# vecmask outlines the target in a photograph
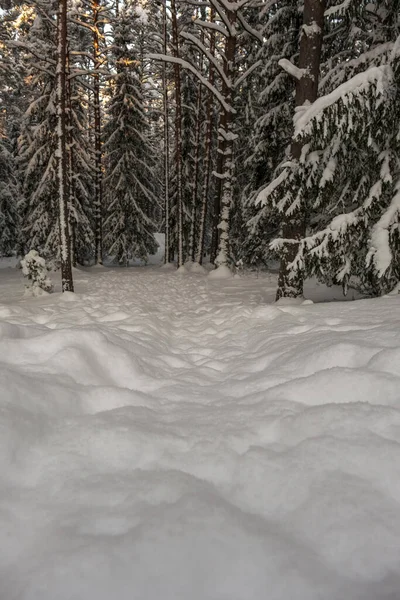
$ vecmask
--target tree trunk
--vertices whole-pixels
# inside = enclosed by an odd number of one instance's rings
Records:
[[[96,264],[102,264],[102,222],[103,218],[102,195],[102,158],[101,135],[101,119],[100,96],[100,75],[98,71],[100,67],[99,26],[100,0],[93,0],[92,6],[93,24],[93,57],[94,73],[93,77],[94,99],[94,104],[93,108],[94,116],[94,145],[95,157],[94,180],[95,195],[94,204],[95,230],[95,260]]]
[[[314,103],[318,96],[318,88],[323,37],[324,15],[326,0],[305,0],[300,40],[299,68],[304,70],[302,77],[296,83],[296,107],[301,106],[307,103]],[[298,244],[288,244],[284,248],[280,266],[276,299],[283,297],[301,297],[303,293],[303,279],[301,275],[291,277],[290,266],[296,256],[298,249]],[[306,217],[304,205],[291,214],[284,217],[282,228],[282,238],[301,240],[306,234]],[[293,141],[291,147],[292,158],[296,161],[300,159],[302,148],[301,142]]]
[[[68,164],[69,206],[68,204],[69,224],[71,254],[71,260],[72,266],[76,267],[76,231],[75,196],[76,191],[75,186],[75,170],[74,147],[72,131],[73,131],[73,125],[72,121],[73,117],[72,100],[72,87],[71,80],[68,78],[67,85],[67,104],[68,108],[67,115],[67,132]],[[70,65],[69,52],[67,52],[67,75],[70,75]]]
[[[178,232],[178,268],[182,266],[184,262],[183,251],[183,201],[182,178],[182,112],[181,89],[181,66],[174,62],[175,96],[175,102],[176,106],[175,113],[175,155],[177,179],[177,210]],[[176,58],[179,58],[179,47],[176,2],[176,0],[171,0],[172,30],[172,37],[173,53]]]
[[[230,250],[229,245],[229,229],[230,211],[232,202],[234,165],[233,158],[234,141],[236,137],[234,130],[234,122],[233,115],[231,111],[224,110],[223,118],[221,118],[219,134],[221,141],[219,151],[221,151],[222,161],[222,171],[218,173],[220,182],[220,190],[222,186],[221,206],[218,225],[219,235],[218,253],[215,262],[216,267],[224,266],[228,266]],[[226,102],[233,108],[234,92],[233,82],[234,82],[237,35],[233,34],[228,36],[225,43],[224,70],[228,84],[223,80],[222,93]],[[236,11],[231,11],[227,10],[226,13],[233,30],[235,32],[236,15]]]
[[[167,79],[166,64],[164,61],[162,69],[163,100],[164,124],[164,205],[165,227],[165,248],[164,261],[166,265],[170,262],[170,209],[169,186],[169,135],[168,112],[168,94]],[[167,54],[167,8],[166,4],[167,0],[164,0],[163,7],[163,50],[164,54]]]
[[[198,196],[198,191],[200,159],[200,144],[201,122],[202,87],[202,84],[199,84],[196,106],[196,120],[195,143],[194,170],[193,179],[194,179],[192,200],[191,223],[189,242],[189,259],[194,262],[196,246],[196,224]],[[200,62],[200,71],[202,68],[202,56]]]
[[[66,73],[67,67],[67,0],[59,0],[58,7],[58,24],[57,88],[57,123],[58,145],[57,157],[58,163],[59,205],[59,221],[61,265],[62,291],[74,291],[72,273],[68,207],[69,195],[67,142],[66,138],[67,130],[67,97]]]
[[[212,235],[210,253],[210,262],[215,263],[219,245],[219,233],[218,225],[220,220],[221,204],[222,182],[222,178],[217,176],[215,187],[212,211]],[[225,142],[222,136],[219,133],[217,149],[216,174],[222,174],[223,170],[225,147]],[[226,112],[222,111],[220,115],[218,131],[226,129]]]
[[[206,112],[206,133],[205,140],[204,163],[204,177],[203,181],[199,236],[196,260],[199,264],[202,264],[204,250],[205,232],[210,179],[211,169],[212,136],[213,126],[213,94],[209,91]],[[215,34],[211,29],[210,52],[214,57],[215,53]],[[214,70],[210,62],[209,71],[209,83],[214,86]],[[210,21],[213,22],[215,18],[215,10],[212,8],[210,12]]]

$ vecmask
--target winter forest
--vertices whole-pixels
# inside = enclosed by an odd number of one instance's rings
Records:
[[[398,121],[399,13],[398,1],[322,0],[161,1],[127,0],[59,3],[37,0],[31,3],[4,4],[1,27],[1,124],[0,253],[25,255],[30,249],[61,267],[64,290],[73,290],[71,266],[101,263],[106,256],[123,265],[155,252],[154,232],[165,232],[165,261],[181,267],[189,261],[201,265],[205,256],[223,275],[239,266],[265,267],[272,258],[281,260],[277,297],[301,297],[304,278],[313,275],[326,284],[353,285],[372,296],[391,291],[399,281],[399,135],[395,125]]]
[[[0,0],[0,600],[400,600],[400,0]]]

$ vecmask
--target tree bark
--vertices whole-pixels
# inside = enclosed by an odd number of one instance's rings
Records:
[[[194,262],[196,246],[196,221],[197,213],[199,178],[200,156],[200,144],[201,122],[202,87],[202,84],[198,84],[198,92],[196,104],[196,120],[195,143],[194,170],[193,179],[194,177],[192,200],[191,223],[189,242],[189,259]],[[201,55],[199,69],[202,70],[202,57]],[[202,42],[204,39],[203,35]]]
[[[315,102],[318,96],[318,88],[323,37],[324,15],[326,0],[305,0],[304,4],[303,21],[300,37],[299,69],[304,70],[301,78],[296,81],[296,107]],[[298,250],[298,244],[292,244],[285,245],[281,259],[276,299],[283,297],[301,297],[303,293],[303,279],[302,275],[291,276],[290,265],[295,258]],[[285,215],[282,227],[282,238],[300,240],[306,235],[306,215],[304,205],[289,215]],[[291,147],[291,153],[293,160],[297,161],[301,158],[302,144],[297,141],[293,141]]]
[[[218,226],[220,218],[221,206],[222,182],[221,178],[217,177],[215,186],[212,213],[212,233],[210,253],[210,262],[215,264],[219,243],[219,231]],[[222,174],[223,168],[225,145],[224,139],[219,134],[217,148],[216,173],[218,174]],[[226,112],[222,111],[219,118],[219,123],[218,130],[222,129],[226,130]]]
[[[58,5],[57,23],[58,27],[57,88],[57,123],[58,145],[57,157],[58,163],[59,207],[59,222],[62,292],[74,291],[72,272],[68,206],[69,196],[68,164],[67,143],[67,80],[66,76],[67,66],[67,0],[59,0]]]
[[[212,132],[213,130],[213,94],[209,91],[208,96],[206,112],[206,133],[205,140],[204,163],[204,176],[202,190],[201,212],[200,219],[200,226],[196,262],[202,264],[204,249],[205,234],[209,188],[211,169]],[[215,54],[215,33],[211,29],[210,48],[210,52],[213,57]],[[209,69],[209,83],[214,86],[214,70],[210,62]],[[215,18],[215,9],[211,8],[210,15],[210,21],[213,22]]]
[[[174,62],[175,96],[175,153],[177,184],[177,213],[178,235],[178,268],[184,265],[183,248],[183,200],[182,177],[182,111],[181,88],[181,66]],[[179,47],[178,32],[176,0],[171,0],[172,32],[172,37],[173,53],[176,58],[179,58]]]
[[[94,206],[95,228],[95,260],[96,264],[102,264],[102,227],[103,223],[102,178],[102,156],[101,133],[101,118],[100,95],[100,76],[99,71],[101,59],[100,60],[99,29],[100,0],[93,0],[92,4],[93,26],[93,62],[94,66],[93,85],[94,90],[93,94],[94,98],[93,108],[94,116],[94,148],[95,156],[94,181],[95,195]]]
[[[167,77],[166,64],[164,61],[162,68],[163,102],[164,124],[164,206],[165,228],[165,246],[164,261],[166,265],[170,262],[170,209],[169,186],[169,134],[168,111],[168,96]],[[163,5],[163,53],[167,55],[167,6],[166,4],[167,0],[164,0]]]
[[[76,188],[75,185],[75,166],[74,145],[72,132],[73,128],[72,87],[71,80],[68,78],[67,85],[67,104],[68,108],[67,113],[67,130],[68,166],[69,203],[68,207],[69,221],[70,244],[71,250],[71,262],[73,267],[76,267],[76,222],[75,199]],[[67,49],[67,75],[70,75],[70,62],[69,53]]]
[[[219,234],[218,253],[215,259],[215,266],[228,266],[230,250],[229,245],[229,229],[230,211],[232,202],[234,165],[233,159],[234,143],[236,137],[234,131],[234,121],[232,111],[224,110],[220,123],[219,133],[220,137],[219,151],[222,158],[222,169],[218,174],[220,183],[219,188],[222,192],[220,203],[220,210],[218,228]],[[224,70],[227,82],[223,80],[222,93],[226,102],[233,108],[234,92],[235,66],[237,35],[235,33],[230,35],[226,38],[224,56]],[[234,33],[237,16],[235,10],[226,10],[226,14]]]

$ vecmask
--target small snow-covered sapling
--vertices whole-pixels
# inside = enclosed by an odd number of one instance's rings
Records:
[[[53,291],[53,285],[48,275],[48,273],[45,259],[40,256],[37,251],[32,250],[21,260],[21,264],[23,275],[29,280],[25,287],[26,287],[26,292],[34,296],[39,296]]]

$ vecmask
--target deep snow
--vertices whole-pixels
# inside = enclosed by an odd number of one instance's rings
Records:
[[[25,299],[21,273],[13,269],[0,270],[0,600],[399,600],[400,587],[400,298],[298,305],[272,304],[276,281],[274,275],[210,281],[204,273],[178,274],[170,270],[151,268],[75,270],[76,293]],[[325,288],[312,286],[307,296],[319,301],[327,295]]]

